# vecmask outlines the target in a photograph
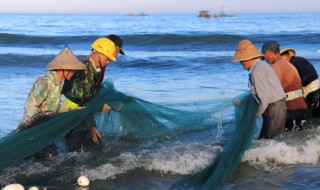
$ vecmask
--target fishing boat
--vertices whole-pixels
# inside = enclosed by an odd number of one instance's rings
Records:
[[[131,12],[126,15],[128,16],[150,16],[146,14],[145,14],[142,10],[140,14],[135,14]]]
[[[201,10],[199,13],[198,17],[203,18],[211,18],[212,16],[209,12],[208,10]]]
[[[223,9],[218,13],[220,14],[210,14],[210,11],[206,10],[201,10],[199,13],[198,17],[203,18],[213,18],[228,17],[234,17],[237,15],[227,14],[223,11]]]
[[[203,18],[213,18],[228,17],[233,17],[237,15],[230,14],[226,14],[224,11],[224,7],[222,2],[220,2],[219,8],[216,10],[220,10],[213,14],[212,13],[211,15],[209,10],[201,10],[199,13],[198,17]]]
[[[237,15],[231,14],[227,14],[223,11],[224,7],[223,6],[219,14],[218,13],[218,17],[234,17]]]

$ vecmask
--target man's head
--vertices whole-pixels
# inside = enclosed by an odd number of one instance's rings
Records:
[[[65,73],[66,73],[65,78],[70,79],[75,71],[78,70],[85,70],[86,68],[85,64],[84,64],[76,58],[76,57],[69,48],[68,49],[67,47],[60,51],[60,52],[52,61],[48,63],[46,67],[50,70],[61,71]]]
[[[280,53],[281,57],[288,61],[289,63],[291,59],[291,58],[296,56],[296,53],[294,49],[292,48],[286,48],[280,51]]]
[[[118,35],[112,34],[109,35],[105,37],[109,39],[116,45],[116,52],[115,56],[117,57],[118,53],[123,54],[121,55],[125,55],[125,54],[122,47],[123,46],[123,42],[121,38]]]
[[[101,38],[99,38],[96,40],[94,42],[91,46],[93,50],[102,54],[107,57],[111,60],[114,61],[116,61],[116,58],[114,54],[115,54],[116,48],[115,44],[110,39],[103,37]]]
[[[91,46],[95,56],[97,56],[96,57],[101,68],[107,65],[108,65],[110,60],[115,61],[116,61],[116,47],[114,43],[109,39],[105,37],[101,37],[103,38],[99,38],[96,40],[94,42]]]
[[[236,62],[240,61],[244,68],[248,70],[251,68],[252,64],[258,58],[263,57],[263,55],[250,40],[244,39],[246,40],[242,40],[239,42],[234,55],[232,59],[232,62]]]
[[[264,43],[261,50],[264,55],[265,59],[271,64],[275,63],[279,58],[280,56],[280,46],[278,42],[271,40],[269,40]]]

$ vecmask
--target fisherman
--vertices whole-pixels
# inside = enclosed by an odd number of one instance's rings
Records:
[[[47,64],[47,67],[50,71],[41,76],[37,78],[33,85],[25,102],[24,109],[24,113],[22,121],[19,125],[17,130],[22,130],[31,127],[40,123],[46,120],[51,116],[59,112],[60,107],[62,83],[70,79],[73,75],[75,71],[82,70],[86,69],[85,65],[80,62],[68,48],[64,48],[52,61]],[[54,143],[50,145],[34,155],[37,158],[43,160],[50,160],[55,158],[59,152],[64,151]]]
[[[308,111],[308,107],[303,97],[302,85],[300,77],[298,72],[296,68],[286,60],[281,57],[279,43],[271,40],[264,43],[262,49],[262,53],[264,53],[265,58],[271,65],[277,75],[286,94],[287,115],[286,124],[286,130],[290,131],[295,130],[302,130],[305,117]]]
[[[113,42],[114,42],[115,46],[116,46],[115,57],[117,57],[119,53],[123,55],[125,55],[125,54],[122,48],[123,44],[123,42],[121,38],[118,35],[112,34],[109,35],[105,37],[109,39]],[[102,84],[104,77],[106,66],[105,66],[101,68],[100,77],[100,86],[102,86]]]
[[[280,55],[286,60],[295,66],[300,76],[303,88],[303,94],[309,109],[309,115],[311,116],[315,116],[319,117],[320,116],[319,107],[319,97],[320,81],[319,81],[317,72],[313,65],[306,59],[305,58],[296,56],[296,51],[292,48],[286,48],[281,51],[280,50]]]
[[[86,68],[73,54],[70,49],[64,48],[52,61],[48,63],[46,67],[50,70],[45,74],[37,78],[33,85],[25,102],[24,108],[24,112],[22,121],[18,127],[20,129],[27,127],[34,123],[37,117],[45,115],[54,114],[58,113],[60,107],[61,95],[62,83],[66,80],[70,80],[73,75],[75,71],[81,70],[85,70]]]
[[[110,61],[115,61],[119,53],[125,55],[122,47],[123,43],[121,38],[116,35],[112,34],[105,37],[99,38],[91,45],[92,49],[92,53],[84,59],[84,63],[87,68],[85,72],[78,72],[72,77],[70,81],[66,82],[63,87],[63,93],[67,99],[64,105],[69,109],[74,109],[80,106],[81,107],[94,96],[102,85],[102,83],[104,76],[104,72],[106,67]],[[66,143],[70,152],[75,151],[80,151],[83,149],[94,147],[100,149],[101,149],[103,145],[101,141],[99,141],[101,135],[97,129],[95,121],[92,114],[83,125],[77,129],[73,130],[65,136],[66,138]],[[103,112],[108,112],[112,110],[109,105],[105,104],[102,109]],[[120,104],[119,109],[122,108]]]
[[[236,62],[240,61],[244,69],[249,70],[249,81],[251,93],[255,99],[259,106],[257,116],[263,116],[263,121],[262,128],[260,134],[259,139],[264,138],[270,139],[279,134],[283,133],[285,130],[286,108],[285,100],[285,94],[280,82],[276,74],[272,68],[267,64],[260,59],[264,56],[256,47],[251,41],[246,39],[239,42],[237,48],[231,62]]]

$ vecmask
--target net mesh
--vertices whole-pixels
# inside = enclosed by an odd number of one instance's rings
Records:
[[[187,178],[178,184],[177,183],[173,189],[188,189],[191,187],[196,187],[196,189],[209,190],[215,189],[219,189],[219,186],[229,178],[233,174],[241,160],[244,153],[250,146],[254,137],[256,127],[256,115],[258,107],[256,102],[253,97],[249,94],[245,94],[236,98],[241,103],[237,106],[235,106],[235,129],[232,136],[226,144],[223,151],[213,163],[209,166],[200,172],[192,176]]]
[[[85,105],[85,109],[81,109],[57,114],[32,127],[19,131],[13,132],[0,140],[0,151],[2,156],[0,158],[0,185],[4,186],[10,183],[18,182],[26,186],[38,185],[49,186],[53,184],[58,185],[66,185],[74,184],[76,177],[79,176],[75,164],[74,154],[68,153],[53,160],[40,160],[34,157],[34,155],[56,142],[69,132],[74,129],[82,125],[88,117],[94,115],[99,131],[104,134],[113,135],[119,138],[125,137],[143,141],[145,140],[160,141],[176,135],[178,131],[198,130],[202,128],[214,127],[218,126],[221,121],[221,114],[227,106],[232,108],[233,104],[231,100],[217,103],[213,108],[206,110],[201,110],[187,111],[170,108],[155,104],[125,94],[114,89],[112,82],[106,82],[96,95]],[[255,121],[256,105],[253,99],[247,95],[243,97],[238,97],[241,101],[240,107],[236,107],[236,129],[232,138],[226,146],[224,151],[215,164],[187,181],[186,184],[190,185],[201,186],[205,189],[208,189],[227,179],[235,169],[242,156],[244,150],[248,148],[253,137]],[[120,112],[101,113],[102,107],[106,103],[115,110],[122,108]],[[225,163],[225,160],[232,160],[232,163]],[[226,164],[230,165],[226,170],[225,166]]]

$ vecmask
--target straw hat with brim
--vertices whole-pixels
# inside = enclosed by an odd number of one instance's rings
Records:
[[[296,51],[292,48],[286,48],[280,51],[280,55],[281,55],[286,52],[288,52],[290,56],[296,56]]]
[[[262,57],[264,56],[255,46],[250,40],[246,40],[246,39],[239,42],[236,50],[234,55],[232,59],[232,62],[245,61],[255,58]]]
[[[60,52],[52,61],[47,64],[47,68],[50,70],[62,70],[60,69],[69,70],[85,70],[86,68],[85,64],[84,64],[76,58],[76,57],[69,48],[64,48],[64,49],[60,51]]]

